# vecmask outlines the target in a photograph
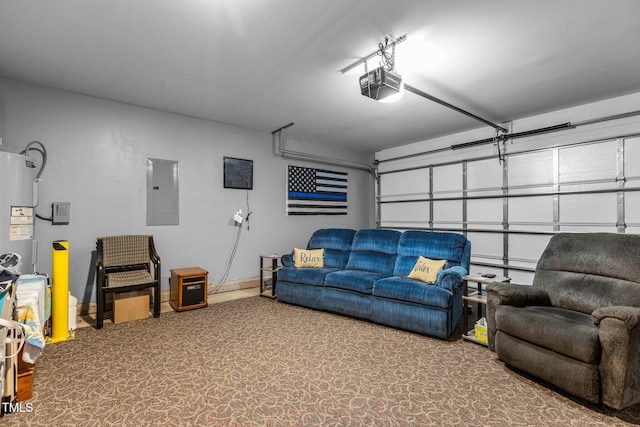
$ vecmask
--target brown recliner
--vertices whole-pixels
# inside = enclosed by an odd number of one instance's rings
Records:
[[[538,262],[532,286],[497,283],[488,285],[487,315],[489,347],[506,364],[543,380],[571,394],[591,402],[604,404],[615,409],[621,409],[640,402],[640,298],[640,235],[605,233],[560,233],[553,236]]]

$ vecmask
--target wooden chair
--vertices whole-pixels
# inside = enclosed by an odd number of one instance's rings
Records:
[[[119,236],[101,237],[97,239],[97,261],[96,276],[97,298],[97,314],[96,329],[102,329],[106,307],[106,294],[134,291],[153,287],[153,317],[160,317],[160,259],[154,247],[153,236],[143,235],[125,235]]]

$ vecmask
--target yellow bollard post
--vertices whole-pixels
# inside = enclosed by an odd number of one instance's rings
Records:
[[[76,333],[69,331],[68,319],[69,301],[69,242],[64,240],[53,241],[52,248],[52,276],[53,280],[52,291],[52,311],[51,315],[52,319],[52,331],[51,338],[47,341],[53,343],[74,338]]]

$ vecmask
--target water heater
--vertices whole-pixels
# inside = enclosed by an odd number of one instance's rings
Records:
[[[37,244],[35,240],[35,223],[36,215],[35,211],[37,203],[36,184],[37,165],[32,157],[11,152],[0,146],[0,256],[7,253],[14,253],[19,255],[22,261],[20,273],[25,274],[35,272]]]

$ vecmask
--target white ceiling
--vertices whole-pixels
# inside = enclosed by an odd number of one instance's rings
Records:
[[[408,37],[396,50],[397,70],[410,85],[493,122],[498,123],[587,102],[640,91],[640,0],[455,0],[54,0],[1,0],[0,5],[0,76],[42,85],[269,132],[294,121],[287,137],[345,145],[361,151],[378,150],[486,125],[408,92],[397,104],[383,104],[359,95],[358,77],[365,72],[363,66],[343,75],[338,70],[375,50],[385,34]],[[373,59],[368,68],[377,67],[378,59]]]

